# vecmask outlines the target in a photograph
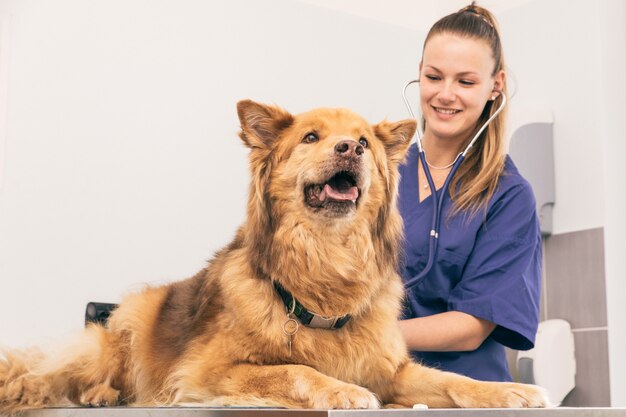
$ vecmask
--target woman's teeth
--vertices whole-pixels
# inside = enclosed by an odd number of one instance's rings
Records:
[[[461,110],[449,109],[439,108],[435,107],[435,109],[437,112],[449,115],[455,114],[459,112]]]

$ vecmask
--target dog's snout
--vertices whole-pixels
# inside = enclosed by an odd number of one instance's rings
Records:
[[[345,140],[338,142],[335,146],[335,152],[340,155],[347,156],[355,155],[359,156],[363,154],[364,150],[363,146],[357,142],[353,140]]]

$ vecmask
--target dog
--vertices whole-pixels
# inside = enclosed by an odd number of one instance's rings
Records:
[[[417,124],[412,120],[371,124],[350,110],[324,108],[294,115],[278,107],[245,100],[236,104],[241,126],[240,138],[248,148],[251,176],[246,220],[230,244],[216,254],[205,268],[189,279],[127,295],[105,325],[93,324],[67,346],[54,354],[37,351],[5,351],[0,364],[0,411],[7,412],[72,403],[87,406],[138,405],[233,405],[331,409],[342,408],[410,407],[418,403],[434,407],[546,407],[547,395],[540,387],[524,384],[484,382],[412,363],[397,323],[404,289],[398,271],[403,224],[397,209],[398,165],[403,162]]]

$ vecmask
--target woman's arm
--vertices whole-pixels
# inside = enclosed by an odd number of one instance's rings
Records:
[[[449,311],[429,316],[399,321],[401,331],[409,350],[418,351],[472,351],[478,348],[497,326],[493,323],[462,312],[454,311]]]

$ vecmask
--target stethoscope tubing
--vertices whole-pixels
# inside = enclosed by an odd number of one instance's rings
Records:
[[[411,288],[419,284],[430,271],[433,267],[437,252],[442,208],[446,190],[448,190],[451,181],[459,167],[474,144],[486,128],[505,107],[507,100],[505,94],[501,91],[502,102],[499,107],[477,132],[464,151],[458,154],[447,176],[441,189],[441,194],[438,196],[426,159],[425,152],[422,145],[420,133],[420,121],[415,115],[407,98],[406,93],[408,86],[414,83],[419,83],[419,80],[411,80],[404,85],[402,93],[404,102],[411,117],[417,121],[418,127],[415,134],[418,151],[418,156],[421,163],[429,186],[431,191],[431,197],[433,204],[433,211],[431,221],[431,228],[429,234],[429,245],[427,263],[421,272],[404,283],[406,288]]]

